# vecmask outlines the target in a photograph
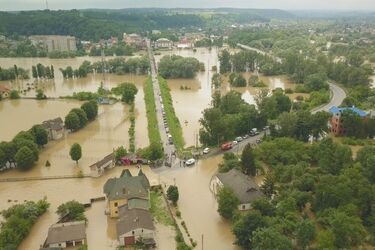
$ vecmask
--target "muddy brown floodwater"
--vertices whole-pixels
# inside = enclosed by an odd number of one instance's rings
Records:
[[[211,102],[212,90],[211,78],[214,73],[216,73],[211,70],[213,65],[219,67],[218,54],[219,50],[215,48],[210,49],[204,48],[197,48],[196,53],[192,50],[182,50],[176,49],[169,51],[161,51],[160,54],[155,56],[155,60],[158,62],[165,55],[172,55],[174,54],[186,57],[193,57],[205,64],[205,72],[199,72],[194,79],[170,79],[167,81],[170,88],[176,114],[180,121],[182,126],[184,138],[187,146],[197,145],[197,135],[199,132],[200,125],[199,120],[202,116],[202,111],[207,108],[208,108]],[[282,89],[291,88],[293,89],[295,85],[290,82],[286,76],[271,76],[269,77],[260,75],[260,79],[262,79],[269,89],[282,88]],[[244,100],[250,104],[255,104],[254,97],[259,90],[259,88],[248,87],[244,88],[230,88],[229,84],[223,83],[222,94],[232,89],[241,93]],[[243,73],[246,80],[250,77],[251,73]],[[181,86],[191,88],[187,90],[181,90]],[[292,94],[290,98],[295,98]],[[232,50],[234,52],[240,50]]]
[[[42,216],[33,227],[30,233],[20,246],[18,250],[37,250],[44,241],[47,235],[48,229],[51,225],[57,222],[58,217],[55,212],[60,204],[71,200],[75,200],[84,203],[88,203],[91,198],[104,196],[103,191],[103,187],[108,178],[117,177],[119,176],[124,167],[116,167],[104,175],[99,178],[65,179],[61,180],[30,181],[24,182],[0,183],[0,210],[5,209],[15,204],[21,203],[25,200],[32,200],[36,201],[45,197],[51,205],[47,213]],[[88,245],[90,250],[97,250],[116,249],[116,237],[115,220],[110,219],[104,214],[105,208],[105,201],[93,203],[92,207],[87,209],[85,213],[88,219],[87,234]],[[159,178],[148,166],[143,166],[142,169],[149,179],[151,184],[158,184]],[[161,237],[166,238],[174,234],[172,230],[168,228],[161,231]],[[134,167],[130,167],[132,174],[137,174],[139,170]],[[168,242],[164,242],[165,249],[169,249]]]
[[[235,240],[234,236],[231,231],[231,226],[229,222],[220,217],[217,211],[217,202],[214,195],[210,190],[210,183],[212,176],[216,173],[218,165],[222,159],[220,155],[215,157],[198,161],[196,165],[192,167],[180,168],[173,169],[169,171],[160,174],[168,179],[168,184],[172,184],[175,182],[179,189],[180,195],[178,203],[179,209],[181,213],[182,220],[184,220],[193,239],[197,241],[197,249],[202,249],[202,234],[203,236],[204,249],[215,250],[238,250],[239,248],[232,244]],[[166,180],[162,179],[162,183]]]

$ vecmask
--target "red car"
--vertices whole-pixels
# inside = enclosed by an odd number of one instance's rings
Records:
[[[230,142],[226,143],[225,143],[221,145],[221,150],[224,151],[232,149],[232,143]]]

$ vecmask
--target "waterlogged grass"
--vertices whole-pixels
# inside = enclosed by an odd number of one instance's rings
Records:
[[[162,193],[159,191],[151,191],[150,194],[150,200],[151,206],[150,211],[154,218],[159,222],[165,225],[170,226],[174,225],[174,222],[171,216],[167,210],[166,204],[163,200]]]
[[[155,98],[153,90],[152,80],[149,76],[144,86],[144,98],[146,106],[146,110],[148,123],[147,129],[148,128],[149,141],[151,145],[151,143],[155,143],[159,144],[161,141],[161,137],[159,132],[157,119],[155,102]]]
[[[166,80],[161,77],[159,77],[159,81],[162,99],[163,99],[164,108],[165,114],[166,112],[166,117],[169,128],[170,134],[172,135],[173,141],[178,151],[181,152],[184,147],[185,143],[183,136],[182,129],[179,120],[176,115],[175,112],[173,105],[173,101],[170,92],[170,90],[167,84]]]

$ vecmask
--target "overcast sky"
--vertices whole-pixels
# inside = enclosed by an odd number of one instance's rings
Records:
[[[111,9],[124,8],[153,7],[169,8],[180,7],[200,8],[219,7],[250,8],[274,8],[290,10],[300,9],[305,10],[309,9],[322,10],[375,10],[375,0],[48,0],[49,8],[52,9],[71,9],[94,8],[113,8]],[[46,0],[0,0],[0,10],[20,10],[41,9],[45,9],[46,4]]]

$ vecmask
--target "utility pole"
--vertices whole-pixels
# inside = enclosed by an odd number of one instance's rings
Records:
[[[204,249],[204,235],[202,233],[202,250]]]
[[[48,1],[49,0],[46,0],[46,10],[49,10]]]

